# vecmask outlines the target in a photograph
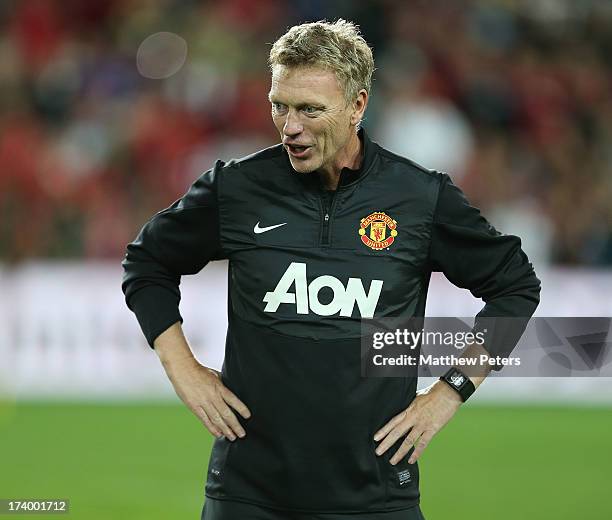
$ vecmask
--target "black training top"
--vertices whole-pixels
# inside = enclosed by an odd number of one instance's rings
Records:
[[[211,455],[206,492],[209,497],[260,504],[293,511],[330,512],[384,511],[409,507],[418,502],[418,468],[405,460],[394,467],[387,462],[396,448],[377,458],[373,433],[414,400],[417,382],[416,378],[362,378],[360,364],[360,319],[423,316],[431,271],[442,271],[453,284],[468,289],[486,304],[478,316],[531,316],[539,301],[540,284],[516,236],[500,235],[468,201],[446,174],[428,170],[377,145],[361,130],[364,156],[360,170],[343,170],[337,191],[326,194],[317,175],[295,173],[281,144],[228,163],[219,162],[196,180],[184,197],[151,219],[127,249],[123,289],[150,345],[160,333],[179,320],[180,275],[196,273],[213,259],[229,259],[228,327],[222,380],[251,409],[252,418],[241,421],[248,435],[233,442],[217,438]]]

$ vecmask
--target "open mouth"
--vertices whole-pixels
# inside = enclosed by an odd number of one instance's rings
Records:
[[[290,154],[295,157],[303,157],[311,147],[309,146],[291,145],[287,144],[286,147]]]

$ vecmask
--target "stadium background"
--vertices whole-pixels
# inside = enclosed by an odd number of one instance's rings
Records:
[[[270,43],[294,22],[341,17],[357,22],[374,50],[377,66],[372,97],[365,124],[371,135],[386,146],[429,167],[446,170],[496,226],[520,236],[544,283],[540,316],[612,316],[612,2],[600,1],[378,1],[348,2],[256,0],[213,1],[25,0],[0,3],[0,498],[55,497],[71,498],[72,518],[196,518],[201,506],[210,435],[181,407],[121,298],[119,262],[126,246],[147,218],[176,199],[215,159],[237,157],[276,142],[266,100],[269,78],[265,62]],[[612,391],[608,379],[490,380],[437,438],[422,458],[423,509],[428,518],[612,518],[609,484]],[[225,282],[223,262],[184,282],[185,327],[201,360],[218,368],[222,360]],[[435,276],[427,314],[465,316],[478,310],[479,302]]]

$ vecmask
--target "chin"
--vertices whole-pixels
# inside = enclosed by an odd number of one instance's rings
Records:
[[[291,164],[294,170],[299,173],[311,173],[317,170],[318,166],[314,165],[312,161],[297,161],[290,159]]]

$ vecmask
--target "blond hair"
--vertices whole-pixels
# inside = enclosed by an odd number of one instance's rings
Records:
[[[358,26],[351,22],[339,18],[336,22],[321,21],[293,26],[272,45],[268,61],[271,71],[277,65],[292,67],[307,66],[318,66],[334,72],[344,92],[347,102],[353,100],[361,89],[365,89],[370,94],[374,63],[372,51],[360,33]]]

